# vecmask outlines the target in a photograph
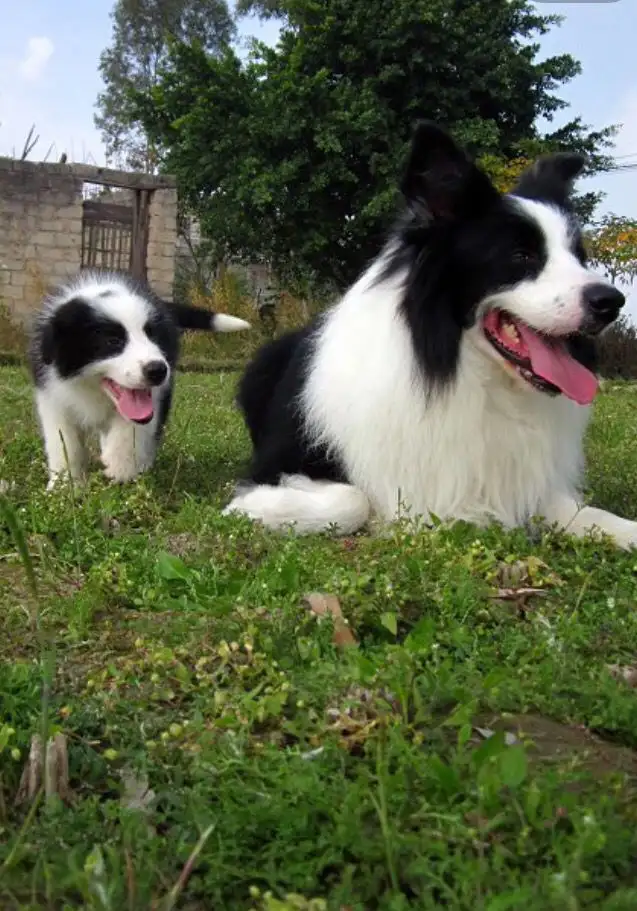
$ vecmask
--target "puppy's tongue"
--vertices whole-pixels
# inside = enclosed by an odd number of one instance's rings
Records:
[[[143,390],[127,389],[122,386],[122,393],[116,404],[120,413],[125,417],[131,420],[138,421],[147,420],[151,418],[153,414],[153,404],[151,394],[149,390]]]
[[[145,422],[152,418],[154,410],[151,392],[146,389],[131,389],[120,385],[109,379],[102,381],[110,392],[117,409],[122,416],[132,421]]]
[[[595,375],[572,357],[563,342],[546,340],[524,324],[515,324],[527,349],[533,372],[540,377],[560,389],[563,394],[581,405],[590,404],[595,397],[598,387],[598,381]]]

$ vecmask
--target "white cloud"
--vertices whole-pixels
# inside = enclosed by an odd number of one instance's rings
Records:
[[[46,37],[33,37],[28,40],[26,56],[21,61],[19,65],[19,71],[24,78],[29,81],[36,81],[42,73],[54,51],[54,46],[52,41]]]

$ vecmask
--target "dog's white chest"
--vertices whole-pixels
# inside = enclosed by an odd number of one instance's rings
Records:
[[[468,347],[453,385],[444,391],[429,396],[414,360],[410,337],[395,316],[384,327],[382,311],[369,336],[362,338],[343,326],[347,313],[339,313],[339,325],[327,326],[316,354],[304,398],[310,436],[328,446],[344,463],[349,481],[364,491],[381,517],[391,520],[399,511],[414,515],[462,518],[480,524],[496,520],[513,527],[537,512],[554,489],[571,489],[577,482],[581,466],[581,443],[588,411],[567,400],[520,389],[498,365],[492,366]]]

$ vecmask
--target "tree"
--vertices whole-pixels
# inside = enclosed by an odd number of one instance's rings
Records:
[[[186,41],[197,40],[207,53],[216,56],[234,35],[235,28],[226,0],[117,0],[111,15],[113,23],[112,45],[101,54],[99,69],[106,88],[98,97],[95,124],[102,132],[108,159],[132,168],[152,172],[157,165],[157,155],[142,126],[137,125],[129,103],[130,88],[149,92],[156,83],[159,71],[166,58],[170,38]]]
[[[502,193],[510,192],[523,172],[531,164],[530,160],[521,155],[512,159],[507,159],[494,155],[487,154],[480,157],[478,163],[491,179],[494,185]]]
[[[553,16],[540,16],[526,0],[281,0],[260,5],[263,12],[282,17],[281,37],[276,49],[255,43],[252,59],[244,66],[230,49],[219,59],[193,45],[175,44],[154,91],[134,95],[137,115],[163,152],[163,167],[176,174],[186,198],[201,217],[203,232],[213,234],[232,255],[260,256],[270,261],[280,274],[318,276],[323,282],[341,288],[355,278],[379,247],[395,210],[397,178],[415,121],[425,116],[445,124],[478,157],[490,156],[491,163],[516,162],[556,148],[583,150],[591,155],[590,171],[602,169],[613,128],[590,133],[577,119],[551,134],[541,134],[536,125],[540,116],[550,119],[565,106],[554,90],[578,74],[580,65],[566,54],[539,61],[536,39],[559,20]],[[596,199],[584,200],[590,208]]]
[[[592,265],[603,270],[612,282],[621,281],[627,284],[632,283],[637,276],[637,221],[610,213],[593,225],[586,238],[588,253]]]

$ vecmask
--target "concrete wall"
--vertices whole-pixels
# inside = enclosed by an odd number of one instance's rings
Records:
[[[177,193],[172,178],[152,178],[146,175],[132,175],[84,165],[38,163],[0,158],[0,301],[20,323],[27,322],[49,288],[70,277],[81,268],[83,185],[92,182],[105,185],[126,186],[127,180],[145,187],[153,185],[150,203],[147,258],[147,278],[152,288],[165,299],[172,299],[177,231]]]

